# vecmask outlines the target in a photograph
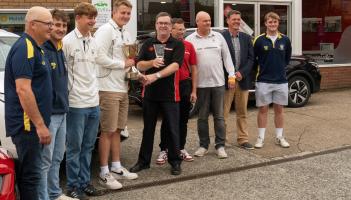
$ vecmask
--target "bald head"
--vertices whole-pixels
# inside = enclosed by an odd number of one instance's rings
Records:
[[[43,7],[37,6],[33,6],[35,7],[30,8],[27,13],[25,19],[26,23],[30,22],[34,20],[46,21],[51,20],[52,20],[52,18],[51,14],[49,10]]]
[[[198,20],[207,19],[205,18],[210,19],[211,19],[209,14],[207,12],[203,11],[199,11],[196,16],[196,22],[200,21]]]
[[[196,16],[197,32],[201,35],[206,35],[210,32],[211,24],[211,19],[210,15],[207,12],[201,11],[199,12],[198,12]]]

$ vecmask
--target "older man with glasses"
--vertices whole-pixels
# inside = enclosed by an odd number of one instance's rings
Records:
[[[52,107],[52,88],[49,61],[45,58],[44,52],[41,46],[45,42],[50,39],[50,34],[52,30],[53,20],[49,10],[42,7],[33,7],[28,10],[25,19],[25,32],[12,47],[7,58],[5,68],[5,112],[6,132],[7,136],[11,136],[17,150],[19,165],[17,175],[17,183],[19,187],[20,195],[20,199],[33,200],[39,200],[39,189],[41,177],[42,153],[44,145],[49,145],[51,141],[51,135],[48,127],[50,123],[50,119]]]

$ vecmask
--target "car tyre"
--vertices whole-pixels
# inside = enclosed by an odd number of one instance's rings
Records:
[[[311,95],[311,87],[309,82],[304,77],[300,76],[294,76],[290,78],[288,82],[289,91],[288,98],[288,105],[289,107],[293,107],[295,108],[304,106],[309,100],[309,99]]]

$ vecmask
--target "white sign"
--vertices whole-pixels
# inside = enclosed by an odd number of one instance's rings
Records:
[[[95,27],[97,28],[104,24],[108,22],[111,17],[111,0],[92,0],[92,4],[96,7],[98,14],[96,18],[96,22]]]

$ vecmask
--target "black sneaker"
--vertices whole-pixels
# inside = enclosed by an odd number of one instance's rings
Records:
[[[75,199],[84,200],[89,200],[89,198],[85,193],[81,191],[76,188],[72,188],[74,189],[68,189],[66,194],[67,196]]]
[[[99,190],[94,187],[93,185],[89,184],[88,186],[83,189],[83,191],[86,195],[91,196],[100,196],[104,194],[104,191],[103,190]]]
[[[248,150],[253,150],[254,148],[254,146],[247,142],[246,142],[242,144],[241,143],[240,147],[245,149]]]

